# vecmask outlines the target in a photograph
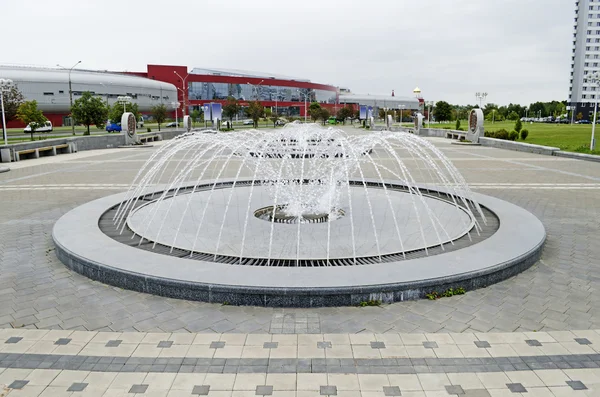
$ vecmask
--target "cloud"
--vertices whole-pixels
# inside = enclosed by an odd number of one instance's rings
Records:
[[[567,99],[568,93],[574,10],[573,2],[562,0],[428,0],[417,2],[402,0],[343,1],[309,0],[298,2],[267,0],[189,1],[123,0],[57,0],[50,2],[1,0],[4,15],[15,16],[3,19],[3,60],[10,63],[43,65],[72,64],[81,59],[83,68],[136,71],[145,70],[148,63],[255,70],[295,76],[350,88],[356,93],[389,94],[393,88],[397,95],[411,95],[414,87],[419,86],[428,99],[449,101],[453,103],[474,103],[475,91],[488,91],[488,101],[503,104],[511,102],[526,104],[539,100]],[[11,36],[5,32],[19,32]]]

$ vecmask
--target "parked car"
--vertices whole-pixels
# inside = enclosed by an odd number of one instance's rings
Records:
[[[166,127],[176,127],[177,125],[177,128],[180,124],[181,123],[177,123],[173,121],[173,122],[168,123],[167,122]]]
[[[287,120],[283,118],[278,118],[280,119],[276,120],[275,125],[278,126],[282,126],[288,123],[288,120]]]
[[[35,132],[41,132],[39,133],[46,132],[51,132],[53,131],[53,127],[51,122],[50,121],[46,121],[43,126],[36,128]],[[31,123],[24,128],[24,133],[31,133]]]
[[[588,120],[580,120],[575,123],[577,124],[590,124],[592,123]]]
[[[106,131],[109,132],[120,132],[122,131],[121,124],[119,123],[108,123],[106,126]]]
[[[137,128],[143,128],[144,126],[144,119],[141,115],[137,124]]]
[[[330,124],[334,125],[337,124],[337,120],[335,116],[331,116],[330,118],[329,116],[327,123]]]
[[[245,120],[243,121],[243,125],[253,125],[254,123],[254,121],[250,119],[249,120]]]

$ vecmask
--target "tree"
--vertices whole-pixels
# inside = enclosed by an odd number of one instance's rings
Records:
[[[517,119],[515,125],[514,130],[518,133],[520,133],[522,129],[522,123],[520,119]]]
[[[194,124],[197,122],[199,122],[203,121],[203,111],[201,110],[196,109],[191,112],[190,117],[191,117]]]
[[[330,116],[330,111],[326,108],[321,108],[319,116],[322,120],[324,126],[325,125]]]
[[[308,112],[312,120],[315,122],[321,117],[321,108],[320,104],[316,102],[312,102],[310,105]]]
[[[223,114],[226,118],[229,118],[231,126],[232,126],[233,119],[239,112],[241,108],[241,107],[238,102],[233,96],[229,96],[227,99],[226,103],[224,105],[222,110]]]
[[[87,91],[82,94],[81,98],[75,100],[71,108],[71,112],[74,119],[78,124],[82,124],[86,126],[87,130],[83,135],[90,135],[90,125],[94,124],[98,126],[102,125],[106,122],[108,115],[108,109],[104,102],[101,98],[92,96],[91,92]]]
[[[576,119],[579,121],[583,119],[583,115],[580,111],[576,116]]]
[[[248,105],[245,110],[246,114],[249,118],[253,120],[254,124],[254,128],[258,128],[258,122],[263,115],[264,113],[264,108],[262,104],[259,103],[261,102],[255,101],[251,101]]]
[[[113,105],[109,112],[109,116],[110,120],[114,123],[120,123],[121,119],[124,112],[123,105],[122,103],[117,102],[113,104]],[[126,111],[133,113],[137,121],[140,115],[137,103],[130,103],[126,105]]]
[[[18,89],[17,85],[13,85],[7,92],[3,92],[3,96],[5,117],[7,122],[13,120],[17,117],[17,111],[19,107],[24,101],[24,97],[22,93]]]
[[[33,134],[35,133],[36,129],[44,125],[47,120],[42,111],[37,108],[37,100],[23,102],[17,109],[16,117],[31,128],[31,140],[34,141]]]
[[[337,117],[337,120],[341,121],[345,126],[345,122],[347,118],[349,118],[353,117],[354,113],[352,107],[348,106],[346,106],[338,110],[336,117]]]
[[[451,105],[448,103],[444,101],[438,101],[435,105],[433,112],[436,121],[440,122],[441,121],[448,121],[451,119],[453,110]]]
[[[514,121],[518,120],[519,118],[519,114],[514,111],[513,111],[508,114],[507,119]]]
[[[165,105],[164,104],[160,104],[155,106],[151,108],[151,113],[154,119],[158,124],[158,128],[160,132],[160,127],[162,123],[166,120],[167,114],[167,109]]]

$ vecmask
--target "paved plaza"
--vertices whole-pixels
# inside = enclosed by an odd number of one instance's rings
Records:
[[[545,225],[548,236],[541,260],[530,269],[500,284],[435,301],[419,300],[372,307],[349,307],[310,309],[281,309],[219,305],[170,299],[115,288],[88,279],[67,269],[55,256],[51,236],[53,224],[66,212],[93,199],[125,191],[141,166],[157,147],[92,151],[13,163],[10,172],[0,173],[0,386],[7,385],[10,396],[115,395],[189,396],[262,395],[442,396],[453,395],[476,396],[600,396],[600,328],[600,232],[600,163],[588,162],[481,147],[456,146],[443,139],[431,139],[456,165],[474,191],[509,201],[535,214]]]

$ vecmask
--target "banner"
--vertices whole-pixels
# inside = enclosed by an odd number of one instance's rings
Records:
[[[360,105],[360,109],[359,118],[360,120],[364,120],[367,119],[367,107],[364,105]]]
[[[211,115],[210,106],[209,104],[205,104],[203,105],[204,119],[206,121],[211,121],[212,119]]]
[[[374,107],[370,106],[369,105],[367,115],[368,119],[371,119],[373,116],[373,108]]]
[[[212,120],[214,121],[218,120],[222,120],[222,107],[220,103],[211,103]]]

